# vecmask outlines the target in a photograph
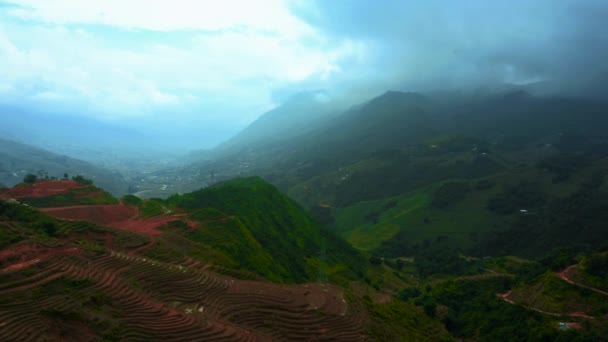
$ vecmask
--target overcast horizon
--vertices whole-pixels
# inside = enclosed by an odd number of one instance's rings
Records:
[[[264,113],[298,92],[323,89],[332,97],[357,103],[388,90],[425,91],[434,89],[467,90],[504,85],[537,85],[539,93],[596,96],[606,96],[604,84],[608,74],[608,39],[602,27],[608,12],[608,2],[599,0],[527,1],[428,1],[424,3],[399,1],[221,1],[182,0],[150,4],[144,0],[107,1],[51,0],[0,0],[0,107],[13,111],[80,116],[179,139],[205,149],[225,140]]]

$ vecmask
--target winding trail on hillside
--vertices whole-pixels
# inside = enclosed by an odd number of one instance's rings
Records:
[[[579,264],[575,264],[567,267],[567,268],[560,272],[556,273],[557,276],[568,283],[576,286],[588,289],[595,292],[603,295],[608,296],[608,292],[603,291],[574,281],[569,277],[571,272],[577,268]]]
[[[549,312],[536,308],[531,307],[521,304],[516,303],[508,297],[512,294],[512,289],[507,292],[502,294],[498,293],[496,295],[503,300],[508,303],[514,305],[519,305],[527,309],[539,312],[547,315],[559,317],[560,316],[566,316],[582,318],[589,319],[593,319],[596,317],[590,316],[583,312],[573,312],[569,314],[564,314]],[[574,264],[567,267],[563,270],[555,273],[557,277],[570,284],[576,286],[590,290],[602,295],[608,296],[608,292],[604,291],[576,282],[570,278],[570,273],[578,268],[578,264]]]
[[[573,312],[569,314],[564,314],[552,312],[544,311],[544,310],[528,306],[521,304],[515,302],[508,297],[512,294],[512,290],[507,291],[509,292],[503,293],[497,293],[496,295],[503,300],[508,303],[512,305],[518,305],[525,308],[529,310],[535,311],[540,313],[556,317],[561,317],[565,316],[582,318],[589,319],[594,319],[595,317],[587,315],[583,312]]]

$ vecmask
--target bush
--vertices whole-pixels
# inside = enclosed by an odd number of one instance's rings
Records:
[[[77,175],[77,176],[72,177],[72,180],[81,184],[88,185],[92,185],[93,183],[93,181],[89,179],[88,179],[81,175]]]
[[[27,184],[32,184],[36,182],[37,180],[37,176],[33,174],[28,174],[24,177],[23,182]]]
[[[495,182],[493,180],[485,179],[481,179],[483,180],[479,180],[475,185],[475,189],[478,190],[483,190],[491,188],[495,185]]]
[[[589,258],[588,262],[586,266],[586,272],[590,275],[599,277],[604,278],[608,276],[608,255],[595,255]]]
[[[142,203],[142,199],[139,198],[139,197],[132,195],[126,195],[122,198],[122,202],[126,205],[131,205],[138,206]]]
[[[553,182],[558,183],[569,180],[572,175],[586,166],[590,163],[590,159],[582,155],[562,153],[552,157],[545,159],[538,163],[538,167],[547,171],[554,175]]]
[[[469,191],[470,187],[468,183],[462,182],[446,182],[434,192],[433,197],[431,203],[434,207],[440,208],[444,208],[459,201],[463,199]]]
[[[369,262],[374,265],[381,265],[382,263],[382,259],[378,257],[374,256],[372,256],[371,258],[370,256]]]
[[[502,215],[511,214],[521,209],[536,208],[546,203],[546,196],[538,183],[528,182],[522,182],[516,185],[508,187],[494,197],[489,200],[486,207],[490,210]]]
[[[416,298],[420,296],[422,293],[419,288],[415,287],[410,287],[412,288],[405,288],[400,291],[397,295],[397,298],[404,301],[408,301],[410,299]]]

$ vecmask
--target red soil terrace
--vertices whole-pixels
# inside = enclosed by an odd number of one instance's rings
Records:
[[[0,252],[0,274],[9,275],[14,272],[37,265],[36,271],[26,278],[16,278],[10,282],[0,283],[0,296],[10,297],[48,283],[61,277],[72,279],[89,279],[94,283],[78,290],[87,297],[100,292],[107,296],[122,314],[123,328],[122,337],[128,340],[149,340],[180,341],[224,341],[311,340],[356,341],[363,340],[362,330],[366,317],[362,306],[347,304],[342,288],[327,284],[283,285],[259,281],[241,280],[209,271],[211,265],[189,258],[181,263],[166,263],[142,257],[139,253],[165,237],[158,228],[166,223],[184,219],[192,229],[197,224],[185,218],[186,214],[175,214],[139,219],[139,207],[120,205],[87,205],[39,209],[59,219],[84,221],[149,235],[149,242],[126,253],[109,250],[100,255],[72,246],[48,246],[36,243],[22,243]],[[66,300],[62,294],[33,301],[3,302],[0,309],[0,340],[62,340],[66,326],[72,333],[83,334],[74,340],[91,340],[94,333],[77,322],[51,321],[39,312],[50,309],[65,312],[79,312],[82,304],[74,300]],[[11,192],[9,198],[43,197],[68,192],[76,182],[43,182],[33,190]],[[89,238],[102,239],[106,247],[112,249],[114,234],[90,235]],[[134,281],[142,287],[142,291],[132,289]],[[216,221],[229,220],[229,216]]]
[[[52,256],[71,255],[79,254],[82,252],[79,248],[73,247],[61,247],[53,248],[28,244],[22,244],[9,249],[7,249],[0,251],[0,274],[23,269],[38,263]]]
[[[139,208],[135,206],[117,205],[85,205],[81,206],[50,208],[42,208],[40,210],[54,217],[65,220],[74,220],[85,221],[97,224],[153,236],[163,234],[158,228],[163,225],[180,219],[185,214],[168,215],[142,219],[137,219],[140,213]],[[187,221],[190,226],[194,226],[193,222]]]
[[[95,283],[79,290],[90,297],[92,291],[99,292],[110,298],[123,315],[124,330],[121,336],[126,339],[151,340],[182,341],[268,341],[272,340],[291,341],[358,341],[366,339],[361,332],[367,317],[359,305],[346,303],[342,289],[329,284],[282,285],[259,281],[246,281],[187,266],[192,263],[192,259],[186,259],[186,266],[167,263],[117,252],[111,252],[91,258],[85,254],[78,257],[48,257],[46,265],[27,278],[21,278],[5,284],[0,284],[0,296],[14,296],[64,276],[73,279],[89,279]],[[79,311],[81,304],[73,300],[65,300],[65,296],[50,296],[38,300],[4,304],[0,313],[0,340],[36,340],[53,333],[53,327],[37,313],[41,310]],[[129,283],[136,282],[146,291],[135,291]],[[45,249],[32,247],[40,251]]]
[[[54,181],[42,181],[29,185],[17,186],[7,190],[0,191],[0,198],[13,198],[17,199],[30,198],[41,198],[55,195],[69,193],[72,189],[81,188],[87,186],[71,180],[56,180]]]
[[[143,234],[150,235],[158,235],[162,234],[158,227],[180,219],[185,214],[179,214],[142,219],[138,219],[140,214],[138,206],[125,206],[121,200],[120,205],[84,205],[64,207],[46,208],[41,208],[40,210],[59,219],[65,220],[84,221]],[[40,181],[30,185],[17,186],[6,190],[0,191],[0,198],[9,199],[42,198],[60,194],[65,194],[74,189],[86,187],[87,186],[71,180],[53,180],[51,181]],[[93,197],[102,193],[100,190],[86,194],[86,197]],[[191,221],[185,220],[192,229],[197,226]]]

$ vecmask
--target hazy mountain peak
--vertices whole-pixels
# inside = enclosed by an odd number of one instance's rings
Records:
[[[313,90],[311,91],[302,91],[295,94],[290,97],[279,107],[292,105],[296,105],[316,103],[326,103],[331,101],[331,97],[327,91],[323,90]]]
[[[334,106],[330,95],[324,90],[297,92],[281,105],[263,114],[243,130],[220,147],[220,148],[242,144],[260,143],[272,140],[278,140],[306,132],[320,122],[332,117]]]
[[[397,105],[401,106],[406,105],[415,105],[417,106],[429,103],[429,99],[426,96],[416,92],[404,92],[390,90],[375,98],[368,102],[368,105],[372,105],[374,106],[381,105],[379,106],[388,105]]]
[[[501,97],[506,100],[518,100],[525,99],[533,97],[532,96],[528,91],[521,89],[518,89],[504,93]]]

